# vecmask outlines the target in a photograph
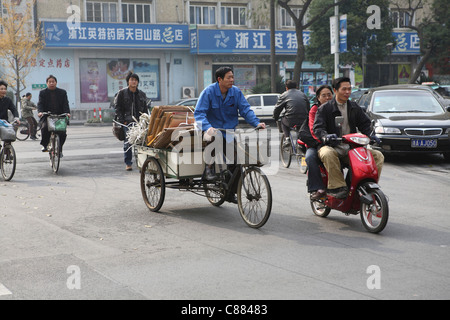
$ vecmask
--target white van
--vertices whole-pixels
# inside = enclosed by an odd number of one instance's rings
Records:
[[[252,110],[255,112],[256,116],[261,117],[272,117],[274,109],[280,95],[281,94],[275,93],[267,93],[265,94],[250,94],[245,96],[250,105]]]

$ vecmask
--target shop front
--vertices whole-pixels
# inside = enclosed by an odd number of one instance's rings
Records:
[[[189,35],[187,25],[181,25],[159,24],[135,25],[116,23],[94,23],[84,22],[77,28],[68,28],[66,22],[44,21],[43,26],[46,44],[44,49],[39,53],[39,57],[32,67],[30,75],[27,79],[27,90],[37,90],[44,86],[46,76],[53,73],[58,79],[58,86],[67,90],[70,104],[72,109],[81,109],[108,108],[118,90],[127,86],[125,78],[129,71],[138,74],[140,78],[139,89],[145,92],[148,98],[152,100],[153,105],[166,104],[181,97],[183,87],[191,85],[196,74],[194,58],[189,52]]]
[[[263,29],[252,30],[246,29],[205,29],[191,28],[190,33],[190,43],[191,53],[197,56],[198,64],[198,79],[197,84],[200,91],[215,80],[214,76],[215,70],[221,66],[227,65],[233,68],[235,77],[235,84],[246,94],[251,93],[252,88],[270,79],[270,31]],[[284,80],[291,79],[294,66],[294,61],[298,46],[295,31],[275,31],[275,46],[277,73]],[[304,91],[313,90],[318,82],[327,81],[329,75],[322,73],[319,65],[311,64],[306,61],[303,65],[302,80],[303,84],[299,84]],[[303,31],[303,43],[308,46],[310,31]]]

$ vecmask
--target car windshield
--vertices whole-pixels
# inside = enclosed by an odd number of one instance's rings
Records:
[[[424,91],[402,90],[393,90],[391,91],[379,91],[374,93],[373,101],[372,112],[377,113],[437,113],[439,114],[445,112],[434,96],[429,92]]]

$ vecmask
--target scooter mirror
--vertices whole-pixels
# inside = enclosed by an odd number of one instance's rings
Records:
[[[339,128],[341,128],[344,121],[344,117],[342,116],[339,116],[335,117],[335,125]]]

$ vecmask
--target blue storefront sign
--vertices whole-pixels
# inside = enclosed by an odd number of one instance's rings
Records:
[[[396,39],[396,46],[392,53],[393,54],[399,54],[416,55],[420,54],[420,47],[419,38],[417,32],[413,31],[407,31],[403,32],[393,32],[393,34]]]
[[[177,49],[190,49],[191,54],[211,54],[218,53],[225,54],[229,53],[246,54],[270,54],[270,31],[257,29],[200,29],[194,28],[189,30],[188,25],[176,24],[137,24],[81,22],[77,28],[68,27],[67,22],[55,21],[43,21],[42,29],[45,35],[46,47],[81,47],[138,48]],[[419,38],[416,32],[411,31],[393,32],[397,44],[392,54],[420,54]],[[275,42],[276,54],[296,54],[298,45],[295,31],[277,30],[275,34]],[[309,45],[310,31],[303,31],[303,45]]]
[[[190,43],[191,53],[196,54],[230,53],[251,54],[270,54],[270,30],[229,29],[225,30],[213,29],[190,29]],[[298,46],[297,39],[295,31],[275,31],[275,46],[277,54],[296,54]],[[310,31],[303,31],[303,44],[309,45]]]
[[[66,22],[44,21],[42,29],[45,35],[45,39],[46,47],[111,47],[118,48],[122,47],[129,48],[160,48],[162,49],[175,48],[189,49],[188,25],[170,24],[132,24],[110,23],[99,23],[81,22],[78,28],[69,27]]]

